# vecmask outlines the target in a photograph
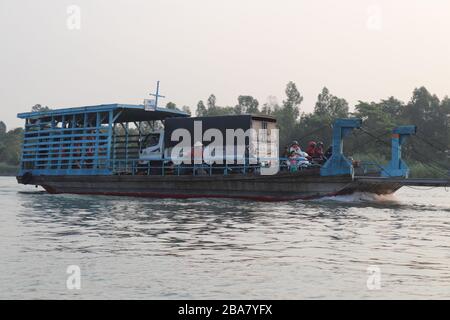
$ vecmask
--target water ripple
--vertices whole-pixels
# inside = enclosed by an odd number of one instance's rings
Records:
[[[0,178],[0,194],[2,198],[3,213],[0,217],[1,262],[0,267],[0,298],[167,298],[171,299],[198,298],[401,298],[450,298],[450,197],[444,189],[426,191],[403,189],[394,196],[382,197],[364,194],[307,201],[264,203],[233,200],[198,199],[192,200],[149,199],[97,196],[53,195],[17,184],[10,178]],[[73,263],[82,268],[82,290],[75,293],[65,289],[66,267]],[[380,267],[382,275],[382,290],[370,291],[366,289],[367,269],[371,264]]]

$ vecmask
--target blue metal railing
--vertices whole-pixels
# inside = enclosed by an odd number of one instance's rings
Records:
[[[152,175],[156,176],[173,175],[192,175],[194,176],[240,174],[259,174],[262,168],[270,168],[269,163],[275,160],[278,161],[279,171],[290,172],[307,170],[311,168],[317,168],[319,165],[298,165],[290,164],[290,159],[282,157],[280,158],[261,158],[257,163],[253,163],[247,159],[242,163],[228,163],[218,164],[214,163],[184,164],[173,164],[170,158],[162,160],[149,161],[145,161],[138,159],[109,159],[105,156],[85,157],[81,160],[73,157],[56,157],[43,160],[27,159],[22,160],[22,167],[19,173],[21,175],[26,172],[30,172],[35,175]]]
[[[279,171],[294,171],[289,169],[294,166],[289,164],[289,158],[281,158],[262,158],[258,163],[254,164],[249,162],[247,158],[243,164],[228,163],[220,164],[213,163],[209,164],[205,163],[197,164],[171,164],[171,159],[166,159],[163,161],[153,161],[153,162],[158,164],[152,164],[152,161],[142,161],[138,159],[126,160],[111,160],[112,174],[137,175],[158,175],[162,176],[170,174],[171,175],[216,175],[226,175],[234,173],[247,174],[251,173],[255,174],[260,172],[261,168],[269,168],[267,163],[276,159],[279,163]],[[295,171],[300,171],[318,167],[318,165],[301,166],[301,165],[297,167]]]
[[[220,174],[225,175],[236,172],[243,174],[252,173],[261,169],[262,165],[260,164],[251,164],[247,161],[242,164],[209,164],[205,163],[197,164],[171,164],[171,160],[167,159],[164,161],[153,161],[144,161],[137,159],[127,160],[113,160],[111,165],[113,174],[142,175],[158,175],[162,176],[170,174],[171,175],[207,175]]]

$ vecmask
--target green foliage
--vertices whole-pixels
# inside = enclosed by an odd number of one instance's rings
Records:
[[[291,140],[295,138],[297,132],[296,127],[298,123],[299,113],[299,107],[303,99],[295,84],[292,81],[287,84],[285,92],[286,98],[283,102],[282,106],[274,110],[273,115],[277,120],[278,126],[280,129],[280,145],[282,146],[288,144]]]
[[[169,102],[166,104],[166,108],[170,110],[174,110],[181,111],[188,113],[190,115],[191,113],[190,108],[187,106],[183,106],[180,110],[175,103],[171,102]]]
[[[212,93],[207,100],[207,105],[206,107],[201,99],[197,105],[196,116],[214,116],[231,115],[238,114],[251,113],[255,114],[259,113],[258,107],[259,103],[257,100],[250,96],[239,96],[238,100],[238,104],[234,107],[228,106],[221,107],[216,104],[216,96]]]
[[[171,110],[175,110],[177,109],[176,104],[172,102],[168,102],[166,105],[166,108]]]
[[[324,119],[328,119],[330,120],[338,118],[347,118],[349,109],[347,100],[333,96],[325,86],[322,91],[318,96],[318,99],[315,106],[314,113],[318,116]]]
[[[2,121],[0,121],[0,135],[5,134],[7,132],[7,128],[5,123]]]
[[[32,112],[41,112],[50,111],[51,109],[47,106],[43,106],[39,104],[34,105],[31,109]]]
[[[240,95],[238,98],[238,105],[235,106],[235,111],[234,109],[235,114],[255,114],[259,113],[259,112],[258,108],[259,104],[258,100],[248,95]]]
[[[445,169],[434,166],[432,166],[425,164],[421,162],[414,161],[410,161],[409,160],[408,165],[410,169],[410,174],[408,175],[412,178],[443,178],[444,175],[445,177]]]
[[[16,166],[19,164],[21,148],[21,144],[23,139],[23,128],[16,128],[18,129],[11,130],[6,133],[0,134],[0,163],[3,163],[7,165]]]
[[[269,96],[268,101],[265,103],[264,104],[261,111],[261,114],[268,115],[273,115],[275,111],[279,109],[279,106],[276,97],[272,96]]]
[[[189,106],[183,106],[182,109],[182,111],[190,115],[191,115],[191,108],[190,110]]]
[[[283,107],[286,108],[291,109],[296,118],[298,117],[298,112],[299,112],[298,108],[301,103],[303,100],[303,98],[297,88],[294,82],[290,81],[287,85],[285,92],[287,99],[283,101]]]
[[[300,141],[304,148],[309,141],[321,141],[326,145],[331,144],[332,128],[331,126],[334,121],[339,118],[347,118],[349,115],[349,109],[347,101],[331,94],[328,88],[324,87],[318,96],[313,113],[308,114],[302,113],[300,120],[296,124],[294,128],[295,135],[290,137]],[[288,143],[290,141],[281,141],[279,142]]]
[[[207,110],[205,106],[203,101],[201,100],[200,100],[197,105],[196,114],[196,115],[200,117],[201,116],[206,116],[207,114]]]
[[[0,163],[0,176],[13,176],[17,174],[17,169],[18,169],[16,165],[12,165],[4,163]]]
[[[390,154],[390,133],[395,126],[412,124],[417,126],[417,135],[408,139],[402,149],[402,155],[411,169],[411,176],[420,177],[442,177],[450,167],[449,159],[450,153],[450,101],[446,96],[441,103],[437,96],[430,93],[423,86],[414,90],[411,100],[406,104],[392,97],[386,100],[382,100],[378,103],[359,102],[355,107],[355,116],[360,117],[364,120],[364,129],[379,137],[379,141],[374,143],[373,139],[369,139],[364,145],[359,137],[359,148],[366,153],[379,154]],[[352,148],[356,149],[356,144],[354,139]]]

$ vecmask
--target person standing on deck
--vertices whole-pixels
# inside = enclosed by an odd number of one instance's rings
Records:
[[[318,142],[316,145],[316,147],[314,149],[313,159],[317,161],[320,164],[324,162],[324,146],[323,142]]]
[[[314,158],[316,146],[316,142],[312,141],[311,140],[308,144],[308,146],[306,150],[306,153],[312,158]]]

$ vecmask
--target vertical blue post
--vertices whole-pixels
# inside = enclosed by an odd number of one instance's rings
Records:
[[[111,109],[108,114],[108,129],[107,148],[107,164],[106,169],[110,170],[111,168],[111,157],[112,159],[111,152],[112,137],[113,121],[113,112]]]
[[[40,132],[40,127],[39,120],[36,120],[35,124],[37,124],[37,130],[35,144],[36,151],[35,156],[35,162],[34,167],[35,169],[39,169],[39,152],[41,139],[40,138],[41,133]]]
[[[77,134],[76,127],[76,117],[75,113],[72,117],[72,121],[71,122],[70,127],[76,130],[71,130],[70,133],[71,134],[69,148],[69,154],[68,169],[71,170],[73,165],[73,161],[75,142],[76,138],[73,136]]]
[[[355,174],[354,173],[353,166],[350,160],[347,159],[343,154],[343,140],[353,129],[361,127],[362,123],[361,119],[353,118],[355,119],[338,119],[334,122],[333,126],[332,147],[332,154],[331,156],[322,167],[320,171],[321,176],[351,175]]]
[[[112,135],[111,156],[110,156],[112,159],[112,171],[115,172],[116,170],[116,123],[114,121],[114,117],[113,118],[113,122],[115,123],[110,124],[112,125]],[[112,115],[114,116],[114,114]]]
[[[52,161],[51,159],[54,155],[54,144],[52,144],[47,147],[47,164],[46,169],[52,169]],[[54,135],[54,127],[55,129],[54,122],[54,117],[52,114],[51,119],[51,126],[49,136],[49,141],[53,142],[55,140],[51,137]]]
[[[57,155],[58,159],[57,164],[57,168],[59,171],[62,167],[62,163],[61,159],[63,154],[64,144],[64,138],[62,137],[59,138],[59,143],[54,145],[58,147],[58,151]],[[66,120],[64,115],[62,115],[61,122],[61,129],[62,127],[61,133],[66,132],[65,130],[66,128]]]
[[[382,176],[387,177],[403,177],[407,178],[409,174],[409,168],[402,158],[401,149],[403,143],[407,137],[416,133],[416,126],[411,125],[409,126],[402,126],[398,127],[393,130],[392,138],[391,155],[391,160],[388,166],[384,167],[382,171]]]
[[[97,170],[99,167],[99,144],[100,134],[101,120],[101,116],[100,112],[96,112],[96,120],[95,139],[95,145],[94,156],[94,160],[92,161],[94,164],[93,168]]]
[[[80,167],[81,169],[85,169],[86,167],[86,155],[88,147],[87,141],[88,131],[87,129],[88,125],[88,114],[86,111],[83,116],[83,127],[81,140],[83,141],[81,144],[81,154]]]

